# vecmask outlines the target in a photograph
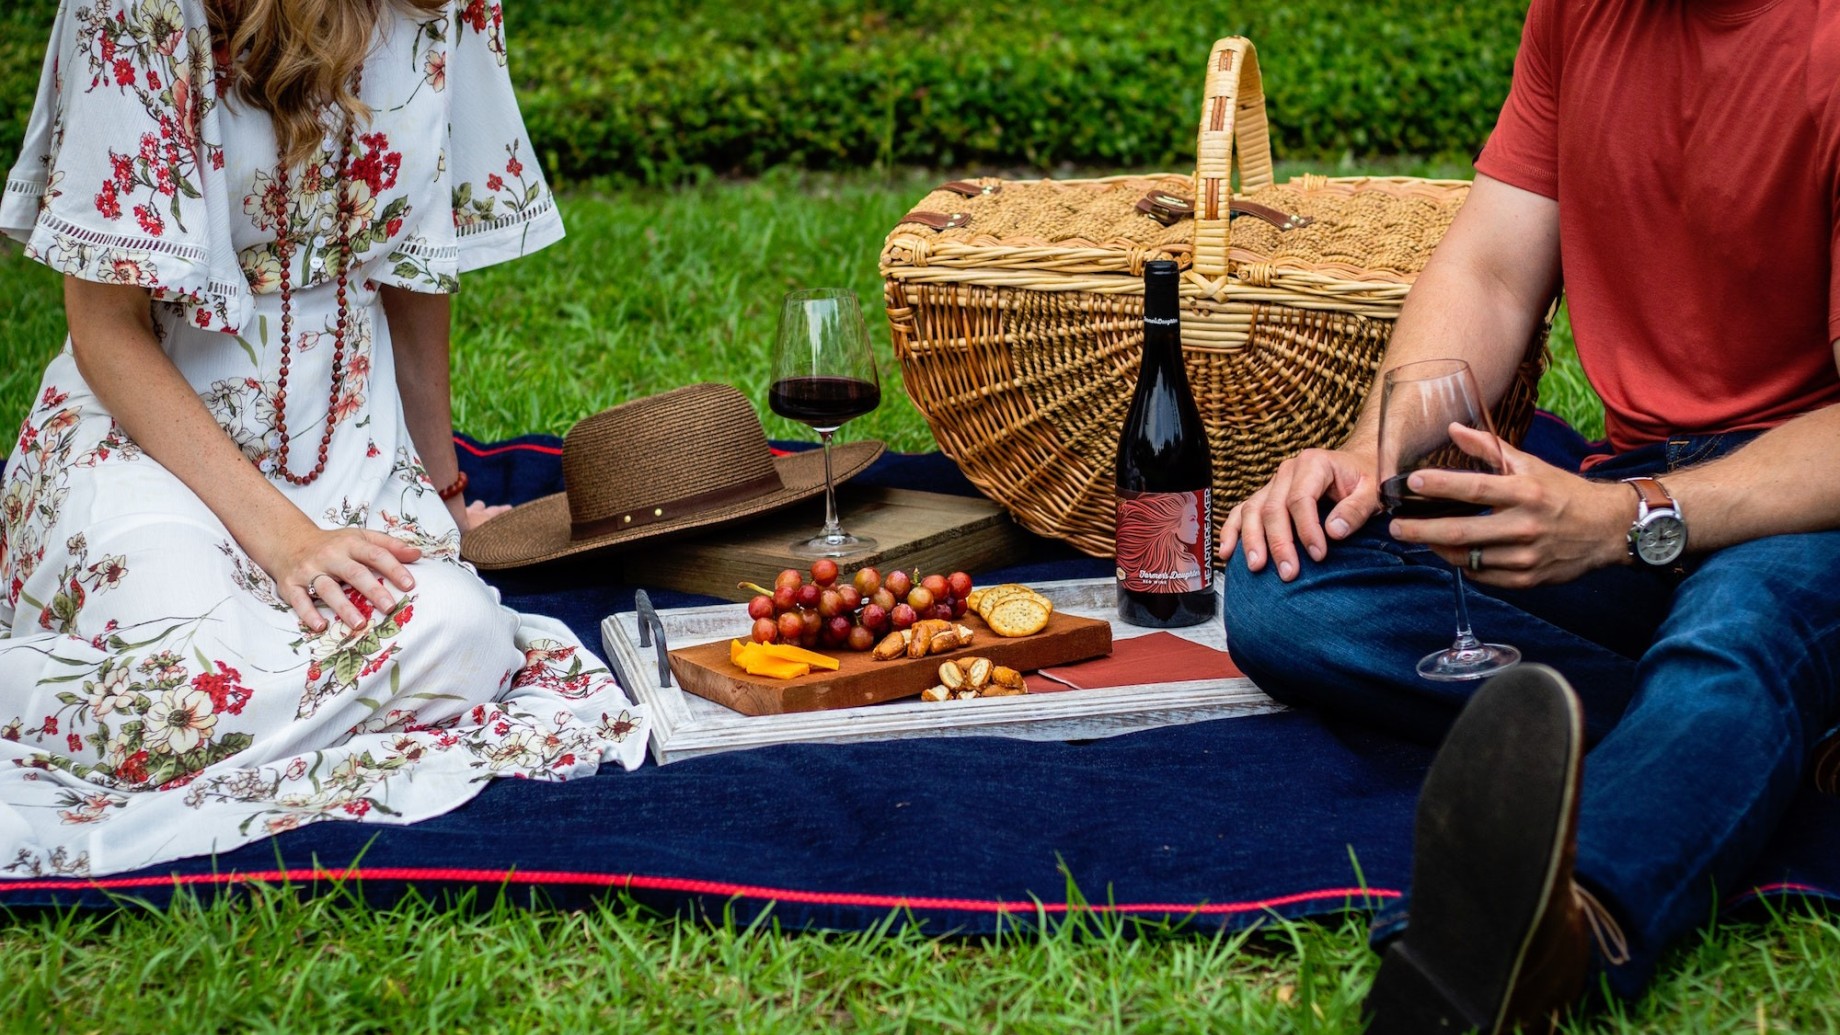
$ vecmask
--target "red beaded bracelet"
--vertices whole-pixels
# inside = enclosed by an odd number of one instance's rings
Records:
[[[439,498],[444,501],[450,500],[464,492],[468,483],[468,477],[465,471],[460,471],[452,483],[438,491]]]

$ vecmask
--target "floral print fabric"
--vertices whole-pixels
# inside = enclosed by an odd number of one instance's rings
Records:
[[[269,834],[324,820],[404,823],[450,811],[495,776],[556,780],[593,773],[602,762],[641,764],[648,723],[600,663],[559,622],[511,612],[458,556],[458,531],[423,471],[402,416],[380,287],[451,293],[463,271],[525,254],[561,237],[560,216],[528,150],[510,82],[499,2],[456,0],[439,18],[413,19],[389,5],[361,85],[374,117],[356,130],[345,183],[335,177],[344,128],[330,124],[319,154],[278,186],[273,128],[264,114],[224,98],[200,0],[68,0],[59,11],[24,152],[7,181],[0,226],[35,258],[72,277],[149,288],[160,345],[253,465],[274,474],[278,457],[279,286],[291,276],[294,325],[286,418],[297,448],[333,427],[326,474],[307,487],[275,484],[323,527],[370,527],[419,546],[415,587],[382,613],[354,594],[368,624],[309,633],[207,507],[122,431],[85,385],[68,346],[50,363],[0,483],[0,877],[104,874],[230,849]],[[340,232],[350,237],[352,309],[340,390],[330,387]],[[294,244],[284,271],[275,238],[284,231]]]

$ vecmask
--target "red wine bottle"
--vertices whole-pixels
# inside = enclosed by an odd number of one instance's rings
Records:
[[[1145,265],[1143,360],[1117,452],[1115,545],[1118,613],[1121,620],[1132,625],[1165,628],[1192,625],[1211,619],[1216,611],[1212,563],[1212,469],[1205,429],[1192,395],[1181,355],[1177,263],[1153,260]]]

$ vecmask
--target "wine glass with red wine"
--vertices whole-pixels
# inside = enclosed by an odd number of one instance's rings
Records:
[[[1431,467],[1500,475],[1502,462],[1491,421],[1468,363],[1452,359],[1409,363],[1390,369],[1383,378],[1379,438],[1380,500],[1393,518],[1434,519],[1479,515],[1486,507],[1460,500],[1424,496],[1409,489],[1406,482],[1411,472]],[[1519,662],[1521,654],[1514,646],[1481,642],[1471,631],[1462,566],[1454,568],[1457,634],[1452,646],[1421,658],[1416,669],[1423,678],[1439,681],[1481,679]],[[1490,434],[1489,456],[1475,457],[1458,447],[1449,432],[1453,423]]]
[[[810,425],[822,438],[825,458],[826,512],[825,526],[816,537],[791,544],[794,554],[804,557],[836,557],[873,551],[877,544],[873,539],[851,535],[840,528],[835,505],[830,449],[833,433],[844,423],[873,411],[880,403],[879,383],[865,323],[856,296],[852,290],[824,288],[790,292],[782,302],[768,404],[777,415]]]

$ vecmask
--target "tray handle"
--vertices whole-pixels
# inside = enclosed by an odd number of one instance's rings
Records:
[[[1193,271],[1208,277],[1226,277],[1228,270],[1233,168],[1237,160],[1241,193],[1251,193],[1273,184],[1273,169],[1265,97],[1255,49],[1250,39],[1229,36],[1214,43],[1208,62],[1197,148]]]
[[[671,673],[668,661],[668,651],[664,627],[645,589],[635,590],[635,609],[638,625],[639,647],[652,647],[654,635],[656,639],[655,648],[659,671],[659,687],[672,687]]]

